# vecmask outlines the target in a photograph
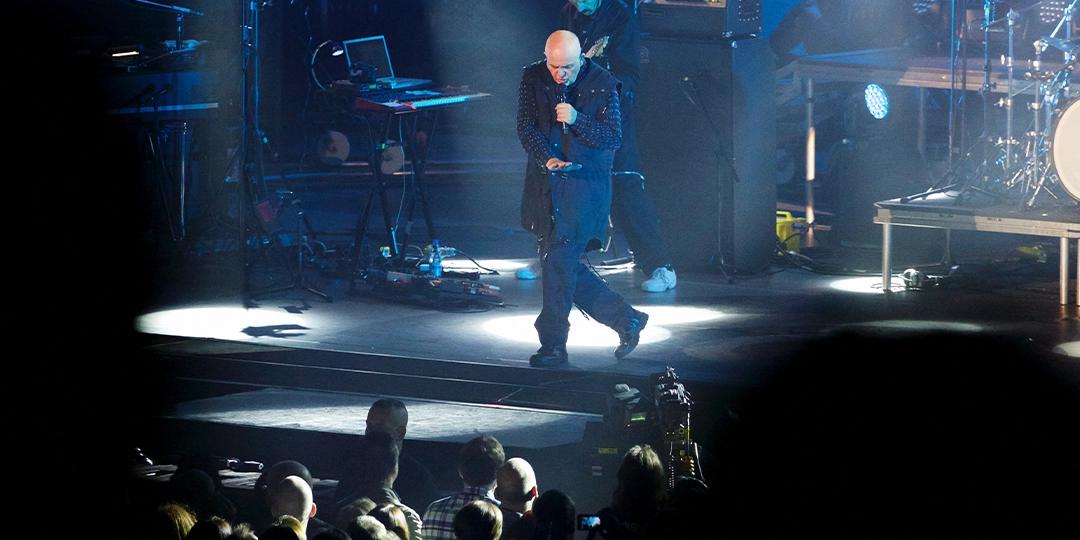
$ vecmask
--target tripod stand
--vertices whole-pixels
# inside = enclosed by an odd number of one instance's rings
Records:
[[[1009,51],[1005,60],[1009,76],[1006,100],[1003,104],[1007,111],[1007,135],[1005,143],[1005,163],[1009,162],[1012,151],[1012,101],[1013,29],[1017,16],[1012,9],[1006,17],[994,21],[994,0],[985,0],[982,25],[983,66],[983,82],[979,90],[982,103],[982,130],[977,145],[982,147],[980,163],[970,175],[940,186],[941,182],[926,191],[899,199],[902,204],[940,194],[950,194],[958,204],[975,195],[983,195],[1000,202],[1004,197],[987,189],[993,179],[992,172],[1000,160],[995,159],[996,151],[990,132],[991,122],[990,103],[992,87],[991,80],[992,69],[989,50],[991,27],[1002,22],[1008,22],[1009,40]],[[966,149],[964,119],[966,106],[961,109],[960,146],[961,153],[959,162],[953,162],[957,100],[955,96],[957,89],[956,65],[958,57],[962,59],[963,65],[961,72],[964,80],[960,87],[966,88],[966,70],[967,54],[964,48],[967,22],[956,23],[956,1],[953,0],[950,18],[950,73],[948,138],[949,142],[948,158],[949,170],[943,175],[943,179],[956,178],[958,168],[971,159],[971,151]],[[979,186],[972,180],[977,177],[982,179]]]
[[[331,296],[317,288],[307,280],[304,272],[305,268],[305,259],[308,253],[314,254],[314,250],[309,241],[309,236],[304,232],[311,230],[300,200],[294,197],[286,201],[281,204],[289,204],[296,207],[296,232],[297,244],[295,273],[292,273],[291,282],[286,285],[274,287],[252,294],[252,299],[262,296],[288,291],[295,289],[313,294],[328,302],[334,301]],[[293,196],[293,192],[282,192],[286,196]]]
[[[310,228],[298,199],[292,198],[291,203],[297,206],[297,238],[302,240],[297,245],[297,268],[289,284],[255,292],[251,290],[251,265],[249,261],[249,228],[258,240],[254,244],[261,247],[269,242],[259,218],[265,222],[273,219],[273,210],[264,208],[258,211],[271,210],[267,216],[256,215],[256,207],[252,200],[252,183],[256,184],[266,194],[264,170],[264,147],[274,155],[269,145],[269,139],[260,127],[260,32],[259,17],[262,9],[270,5],[269,0],[251,0],[244,11],[242,25],[243,34],[242,51],[243,90],[241,94],[242,124],[240,147],[241,151],[241,243],[241,262],[243,269],[243,298],[246,307],[254,307],[256,298],[295,289],[312,293],[331,303],[332,298],[307,282],[304,273],[305,248],[311,250],[304,232],[304,224]],[[258,142],[251,148],[253,140]],[[249,227],[249,221],[255,226]]]

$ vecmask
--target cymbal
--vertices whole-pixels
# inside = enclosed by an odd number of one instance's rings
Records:
[[[1066,40],[1049,36],[1042,36],[1039,41],[1043,42],[1050,46],[1067,53],[1070,53],[1076,50],[1080,45],[1080,38],[1075,38],[1071,40]]]

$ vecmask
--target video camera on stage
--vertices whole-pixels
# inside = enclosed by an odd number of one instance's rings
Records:
[[[654,445],[665,463],[669,488],[673,487],[680,477],[689,477],[704,482],[704,476],[701,469],[699,445],[693,440],[691,429],[692,396],[678,377],[673,368],[667,367],[664,372],[654,374],[649,378],[654,392],[651,402],[642,396],[642,392],[626,384],[617,384],[609,398],[605,422],[609,430],[617,430],[624,444],[647,442]]]
[[[653,375],[654,399],[657,420],[662,434],[663,446],[666,450],[665,462],[669,489],[674,488],[676,481],[681,477],[690,477],[704,482],[704,476],[701,468],[699,447],[692,437],[691,428],[691,410],[693,403],[691,395],[680,381],[673,368],[667,367],[665,373]]]

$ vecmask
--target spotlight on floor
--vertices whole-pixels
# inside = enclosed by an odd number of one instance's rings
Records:
[[[571,325],[567,343],[568,347],[615,347],[620,343],[617,334],[607,327],[591,319],[586,319],[576,308],[570,315],[569,320]],[[526,315],[494,318],[482,324],[482,328],[490,334],[509,341],[522,343],[537,344],[537,335],[534,327],[535,315]],[[648,326],[642,331],[640,343],[645,344],[663,341],[671,337],[671,332],[654,324],[651,318]]]
[[[857,277],[840,279],[830,282],[828,286],[832,289],[851,293],[870,294],[880,294],[884,292],[882,284],[882,278],[879,276],[868,276],[866,277]],[[890,289],[893,293],[905,290],[901,275],[897,274],[892,277],[890,284]]]
[[[985,331],[984,327],[978,324],[948,321],[918,320],[909,320],[895,319],[893,320],[883,320],[845,325],[848,327],[868,329],[883,331],[906,331],[923,332],[944,331],[962,333],[975,333]]]
[[[474,270],[478,265],[484,268],[501,272],[513,272],[528,265],[527,260],[517,259],[482,259],[475,261],[459,256],[456,258],[443,260],[443,268],[462,271]]]
[[[1080,341],[1073,341],[1071,342],[1067,342],[1060,344],[1053,349],[1055,352],[1063,354],[1073,358],[1080,358]]]
[[[311,321],[300,316],[277,309],[247,309],[237,306],[203,306],[198,307],[175,309],[144,314],[136,318],[135,323],[136,331],[153,334],[233,340],[246,340],[252,337],[251,328],[265,329],[282,328],[294,329],[311,326]]]
[[[686,325],[709,322],[735,317],[734,315],[713,309],[687,306],[637,306],[650,315],[648,324],[641,336],[641,344],[660,342],[669,339],[672,334],[666,327],[677,325]],[[618,337],[612,330],[593,320],[587,319],[576,308],[569,317],[571,326],[568,342],[568,346],[587,347],[613,347],[618,345]],[[494,318],[482,324],[484,330],[491,334],[510,341],[534,344],[538,342],[534,325],[535,315],[525,315]]]

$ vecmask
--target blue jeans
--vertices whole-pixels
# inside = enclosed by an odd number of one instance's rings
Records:
[[[657,212],[651,200],[645,191],[644,182],[636,175],[623,175],[617,174],[613,176],[612,207],[612,217],[615,227],[624,234],[635,259],[637,268],[647,272],[670,263],[665,252]],[[623,104],[621,115],[623,136],[622,145],[615,155],[613,169],[615,173],[626,171],[642,172],[637,145],[635,110],[636,97],[632,91],[623,94]]]
[[[618,175],[613,177],[612,208],[612,216],[615,227],[624,234],[630,248],[634,253],[635,264],[637,268],[648,273],[658,267],[669,264],[663,245],[658,217],[654,206],[644,189],[643,183],[637,175]]]
[[[629,323],[634,311],[620,295],[610,290],[603,280],[581,262],[581,256],[584,252],[583,246],[561,241],[555,241],[541,246],[542,285],[543,289],[543,307],[534,324],[542,347],[565,346],[569,329],[568,315],[575,304],[593,319],[617,331],[624,329]]]

